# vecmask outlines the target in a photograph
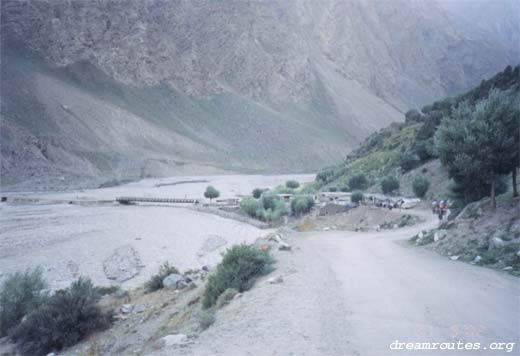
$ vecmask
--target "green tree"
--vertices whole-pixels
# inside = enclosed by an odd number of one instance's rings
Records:
[[[514,184],[516,186],[516,172],[519,162],[519,138],[517,134],[520,130],[520,112],[513,96],[508,93],[492,89],[489,94],[488,98],[481,101],[473,108],[466,102],[453,111],[452,115],[443,120],[435,136],[435,140],[442,164],[447,168],[449,174],[459,186],[465,186],[469,189],[475,188],[475,184],[489,184],[492,208],[496,208],[496,182],[500,175],[511,173]],[[465,196],[467,197],[469,193],[466,189]]]
[[[357,191],[351,195],[351,202],[356,203],[357,203],[361,202],[364,198],[363,192]]]
[[[418,176],[414,179],[413,184],[413,190],[417,197],[422,198],[424,197],[429,188],[430,184],[430,182],[423,176]]]
[[[205,191],[204,196],[209,199],[210,199],[210,203],[211,202],[213,198],[216,198],[220,196],[220,192],[217,190],[212,186],[208,186]]]
[[[298,182],[294,180],[288,180],[285,184],[287,188],[293,189],[297,189],[300,185],[299,182]]]
[[[394,177],[390,176],[385,178],[381,181],[381,187],[382,191],[384,194],[388,194],[399,189],[400,185],[398,180]]]
[[[368,181],[365,175],[361,174],[353,176],[349,179],[348,183],[351,190],[364,190],[368,188]]]
[[[255,199],[259,199],[263,193],[264,191],[264,190],[259,188],[255,188],[252,192],[252,194]]]

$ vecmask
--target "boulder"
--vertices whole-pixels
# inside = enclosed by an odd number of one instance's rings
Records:
[[[165,347],[168,347],[178,345],[183,345],[187,343],[188,342],[188,338],[186,335],[182,334],[176,334],[172,335],[168,335],[160,339]]]
[[[131,304],[123,304],[120,309],[123,314],[128,314],[132,312],[134,308],[135,307]]]
[[[139,274],[142,264],[139,256],[136,250],[131,245],[125,245],[114,250],[114,251],[103,263],[104,272],[107,278],[111,280],[115,280],[119,282],[123,282],[132,278]]]
[[[171,289],[180,289],[185,288],[187,284],[182,275],[173,273],[169,275],[163,279],[163,284],[164,288]]]
[[[457,261],[458,260],[460,256],[451,256],[450,259],[454,261]]]
[[[513,267],[512,266],[508,266],[502,269],[505,271],[509,271],[513,269]]]
[[[489,241],[489,247],[488,249],[490,250],[503,247],[505,244],[505,243],[501,238],[494,236]]]
[[[474,258],[473,262],[475,263],[479,263],[482,259],[483,258],[479,255],[478,255]]]
[[[146,306],[143,304],[139,304],[135,305],[135,306],[133,310],[133,312],[138,313],[144,313],[142,312],[146,311]]]
[[[279,284],[284,282],[282,281],[284,281],[282,276],[280,275],[276,277],[272,277],[268,279],[268,282],[271,284]]]
[[[439,230],[435,232],[434,237],[434,241],[436,242],[443,239],[447,236],[447,234],[446,230]]]

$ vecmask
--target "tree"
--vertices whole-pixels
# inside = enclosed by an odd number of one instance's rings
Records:
[[[252,194],[255,199],[259,199],[263,193],[264,191],[263,189],[259,188],[255,188],[252,192]]]
[[[368,181],[365,175],[361,174],[354,176],[350,178],[348,183],[351,190],[363,190],[367,189],[368,185]]]
[[[417,197],[422,198],[424,197],[429,188],[430,184],[430,182],[423,176],[418,176],[414,179],[413,184],[413,190]]]
[[[297,189],[299,187],[300,183],[294,180],[288,180],[285,185],[286,185],[287,188],[293,189]]]
[[[474,189],[476,184],[484,184],[489,185],[493,210],[496,208],[496,183],[500,176],[511,172],[514,186],[516,182],[516,170],[519,164],[519,138],[517,134],[520,130],[520,113],[513,97],[508,93],[492,89],[489,94],[488,98],[480,101],[473,109],[466,101],[453,111],[452,115],[443,120],[435,136],[436,145],[442,163],[447,169],[449,174],[455,181],[457,185],[466,187],[465,195],[466,201],[469,194],[468,189]],[[513,194],[518,194],[515,189]]]
[[[394,191],[399,189],[400,185],[398,180],[394,177],[390,176],[385,178],[381,181],[381,188],[384,194],[388,194]]]
[[[403,172],[407,172],[415,168],[420,164],[420,160],[414,154],[406,153],[404,154],[403,154],[400,160],[400,165]]]
[[[355,191],[351,196],[351,202],[358,204],[360,202],[364,199],[364,196],[362,192],[358,191]]]
[[[216,198],[220,196],[220,192],[217,190],[212,186],[208,186],[205,191],[204,196],[209,199],[210,199],[210,203],[211,202],[213,198]]]
[[[299,216],[307,213],[311,210],[315,203],[314,204],[314,200],[312,197],[304,196],[296,196],[291,202],[291,211],[293,215],[295,215]]]

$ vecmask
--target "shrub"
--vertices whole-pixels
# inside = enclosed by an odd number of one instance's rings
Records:
[[[332,186],[328,188],[328,191],[331,192],[337,192],[338,189],[336,188],[338,187]]]
[[[348,183],[351,190],[363,190],[367,189],[368,185],[368,181],[364,174],[360,174],[350,178]]]
[[[179,271],[173,266],[171,266],[167,261],[160,266],[158,273],[152,276],[145,284],[145,288],[147,292],[153,292],[160,289],[164,288],[163,281],[165,278],[171,274],[179,274]]]
[[[342,186],[341,188],[340,186],[340,191],[343,192],[350,192],[351,190],[349,186]]]
[[[219,296],[216,303],[217,307],[217,308],[221,308],[226,305],[234,298],[237,293],[238,295],[238,290],[237,290],[233,288],[228,288]]]
[[[381,182],[381,188],[384,194],[387,194],[399,189],[399,181],[394,177],[385,177]]]
[[[266,193],[262,195],[261,201],[263,208],[267,210],[268,209],[274,210],[276,206],[276,201],[280,199],[275,195],[270,193]]]
[[[247,197],[249,198],[242,199],[240,203],[240,207],[242,211],[243,211],[247,214],[252,217],[256,217],[257,216],[257,212],[261,207],[261,203],[255,199],[253,198]]]
[[[316,176],[316,182],[320,183],[321,184],[327,184],[328,182],[332,181],[334,175],[334,171],[331,169],[330,169],[318,173]]]
[[[414,154],[406,153],[401,156],[400,162],[400,166],[403,172],[407,172],[415,168],[420,164],[420,161]]]
[[[204,196],[209,199],[210,199],[210,201],[214,198],[216,198],[220,196],[220,192],[217,190],[212,186],[208,186],[205,191]]]
[[[351,195],[351,202],[356,203],[357,203],[361,202],[364,198],[363,192],[357,191]]]
[[[430,184],[430,182],[423,176],[418,176],[414,179],[413,184],[413,190],[417,197],[422,198],[424,197],[429,188]]]
[[[245,291],[253,285],[255,278],[270,272],[274,262],[271,256],[266,252],[259,250],[253,246],[243,244],[241,245],[235,245],[224,254],[222,261],[216,268],[216,272],[209,277],[203,294],[202,301],[203,308],[207,309],[215,305],[219,296],[229,288],[233,288],[241,292]]]
[[[110,326],[112,319],[111,313],[102,312],[97,303],[100,297],[90,279],[80,278],[68,288],[57,292],[47,299],[45,303],[28,315],[26,319],[15,328],[11,336],[20,347],[23,354],[45,354],[54,350],[60,350],[65,347],[69,347],[75,344],[92,332],[105,329]]]
[[[31,312],[44,302],[46,296],[43,292],[47,286],[42,276],[42,271],[40,267],[33,270],[28,270],[24,273],[18,272],[10,276],[4,281],[0,290],[0,337],[6,336],[10,330],[16,326],[21,321],[23,317]]]
[[[199,316],[199,323],[200,327],[202,330],[206,330],[208,328],[215,322],[216,318],[215,316],[216,312],[215,308],[209,308],[211,309],[201,310]]]
[[[419,122],[421,119],[421,115],[416,109],[412,109],[405,113],[405,121],[406,123],[413,122]]]
[[[96,292],[102,296],[112,294],[120,290],[120,287],[118,286],[97,286],[99,287],[94,287],[96,288]]]
[[[315,203],[314,204],[314,200],[312,197],[302,196],[296,196],[291,202],[291,210],[293,215],[300,215],[305,214],[310,212]]]
[[[300,185],[299,182],[298,182],[294,180],[288,180],[285,184],[287,188],[293,189],[297,189]]]
[[[259,199],[263,193],[264,191],[264,190],[259,188],[255,188],[252,192],[252,194],[255,199]]]

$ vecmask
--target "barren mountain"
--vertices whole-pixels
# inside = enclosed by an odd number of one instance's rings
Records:
[[[335,162],[371,132],[393,121],[401,120],[404,111],[441,97],[458,93],[519,59],[518,39],[520,3],[511,0],[481,1],[480,8],[461,11],[472,6],[470,1],[455,5],[442,1],[394,0],[390,1],[334,0],[247,1],[243,0],[112,0],[108,1],[22,0],[2,0],[1,5],[2,53],[1,57],[2,121],[2,183],[7,184],[46,177],[106,177],[133,178],[151,175],[232,171],[283,171],[310,170]]]

